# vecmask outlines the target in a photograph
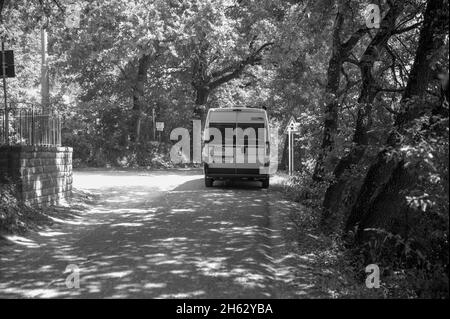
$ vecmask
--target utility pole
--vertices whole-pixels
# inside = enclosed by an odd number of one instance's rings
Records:
[[[7,95],[6,74],[6,62],[4,44],[4,39],[2,38],[1,48],[2,52],[1,51],[2,57],[2,65],[4,97],[4,108],[5,112],[4,117],[4,134],[3,138],[5,144],[9,144],[9,113],[7,101]]]
[[[152,113],[153,129],[153,139],[155,142],[156,138],[156,120],[155,113],[155,109],[153,106]]]
[[[49,80],[48,71],[47,48],[47,31],[45,27],[42,27],[41,30],[41,99],[42,111],[47,114],[49,110]]]

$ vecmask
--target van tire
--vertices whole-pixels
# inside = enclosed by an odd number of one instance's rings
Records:
[[[213,185],[213,180],[214,179],[205,177],[205,186],[208,187],[212,187]]]
[[[269,188],[269,178],[262,180],[262,188],[266,189]]]

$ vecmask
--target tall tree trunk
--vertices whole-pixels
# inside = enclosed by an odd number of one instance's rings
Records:
[[[133,97],[133,108],[131,140],[137,145],[140,141],[141,124],[142,118],[142,113],[145,101],[145,86],[147,82],[148,75],[147,74],[150,66],[151,56],[149,55],[142,55],[138,60],[138,70],[134,86]]]
[[[383,50],[396,26],[396,20],[403,7],[403,2],[396,2],[389,10],[381,22],[381,26],[378,32],[372,39],[363,54],[359,62],[362,83],[360,94],[358,101],[359,105],[352,142],[352,147],[348,153],[340,159],[333,172],[333,175],[335,179],[326,191],[323,203],[322,220],[322,226],[327,229],[331,230],[337,217],[332,214],[338,211],[347,182],[347,177],[343,175],[346,170],[360,161],[364,154],[369,141],[368,134],[372,124],[372,105],[379,89],[379,85],[373,73],[374,65],[379,58],[379,53]]]
[[[202,87],[200,87],[196,89],[195,109],[194,112],[195,116],[199,119],[204,123],[206,116],[206,106],[210,92],[208,88]]]
[[[195,92],[195,106],[194,113],[197,118],[202,120],[202,124],[206,116],[208,98],[212,91],[218,87],[234,79],[239,78],[246,67],[250,65],[253,65],[261,61],[261,55],[266,49],[274,44],[273,42],[265,43],[241,60],[226,66],[219,70],[209,70],[210,65],[208,58],[209,43],[206,39],[206,34],[202,34],[202,40],[200,40],[200,44],[195,51],[192,58],[192,86]]]
[[[0,23],[3,23],[2,18],[3,20],[2,12],[3,14],[3,9],[5,4],[5,0],[0,0]]]
[[[339,111],[338,92],[340,84],[340,75],[343,62],[347,59],[358,42],[368,32],[365,25],[353,33],[345,42],[341,42],[341,32],[344,22],[344,16],[341,11],[349,9],[342,2],[338,0],[338,12],[336,16],[333,32],[332,41],[332,52],[327,71],[327,77],[326,96],[323,129],[323,134],[320,152],[319,152],[313,174],[313,179],[317,181],[322,180],[324,176],[330,169],[328,163],[334,162],[328,158],[335,148],[335,140],[338,130],[338,117]]]
[[[207,34],[203,34],[203,38],[200,43],[195,53],[193,58],[192,69],[192,85],[194,89],[195,93],[195,101],[194,116],[198,119],[200,119],[203,123],[205,119],[206,104],[207,104],[210,91],[209,84],[210,79],[208,73],[208,60],[207,58],[208,54],[209,44],[205,38]]]
[[[399,133],[403,133],[409,123],[426,112],[423,106],[416,102],[423,97],[432,78],[432,73],[430,67],[434,60],[437,52],[441,49],[446,36],[448,25],[448,2],[444,0],[428,0],[414,62],[402,100],[405,109],[396,117],[395,129],[390,135],[387,142],[388,147],[379,153],[376,161],[369,169],[346,224],[346,231],[352,230],[358,225],[357,237],[358,241],[364,241],[367,233],[363,230],[369,227],[378,227],[399,233],[402,225],[401,217],[407,207],[405,199],[401,192],[415,186],[416,177],[410,169],[404,166],[403,158],[388,156],[389,149],[395,149],[402,145],[397,137]]]
[[[323,134],[321,146],[314,170],[313,177],[314,180],[318,180],[322,179],[325,169],[324,167],[326,159],[333,150],[335,143],[335,138],[338,128],[338,92],[340,81],[341,66],[343,62],[342,50],[340,38],[340,34],[344,19],[342,14],[338,12],[335,22],[332,43],[332,55],[330,59],[327,71],[326,102],[323,125]]]

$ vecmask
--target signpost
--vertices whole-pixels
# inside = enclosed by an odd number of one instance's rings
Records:
[[[164,129],[164,122],[156,122],[156,128],[159,133],[159,142],[161,142],[161,133]]]
[[[41,30],[41,103],[42,109],[46,115],[48,114],[50,105],[49,96],[49,92],[50,88],[49,84],[48,61],[48,47],[47,42],[48,44],[47,32],[46,28],[42,27]]]
[[[294,170],[294,135],[295,133],[299,133],[299,123],[295,120],[293,116],[291,116],[291,117],[286,128],[284,132],[286,134],[288,134],[288,144],[289,164],[289,175],[292,175]]]
[[[152,113],[152,121],[153,127],[152,125],[153,129],[153,140],[156,141],[156,120],[155,113],[155,109],[153,106]]]
[[[164,122],[156,122],[156,127],[157,131],[163,131],[164,129]]]
[[[2,54],[0,57],[0,63],[2,67],[0,71],[3,78],[3,74],[5,74],[5,77],[8,78],[15,77],[15,69],[14,58],[14,54],[13,50],[4,50],[4,44],[3,42],[2,49]],[[2,68],[5,67],[5,70]]]
[[[4,41],[2,38],[1,49],[1,54],[0,58],[1,68],[1,74],[3,79],[4,101],[5,106],[4,107],[5,111],[4,118],[4,124],[3,122],[4,128],[3,130],[4,134],[4,143],[9,144],[9,113],[7,103],[7,92],[6,77],[15,77],[14,58],[13,51],[9,50],[5,51],[4,45]]]

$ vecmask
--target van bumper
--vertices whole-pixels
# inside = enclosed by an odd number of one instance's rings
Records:
[[[258,168],[220,168],[216,167],[212,168],[207,165],[209,164],[204,164],[204,172],[206,178],[221,179],[227,180],[228,179],[246,179],[261,180],[265,180],[269,178],[269,174],[261,174],[260,169]]]

